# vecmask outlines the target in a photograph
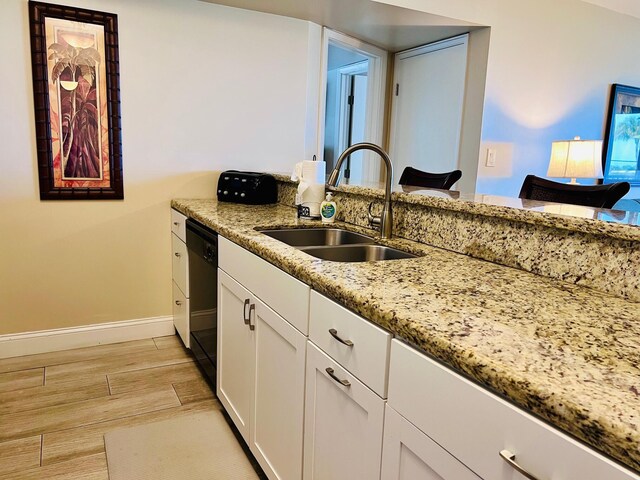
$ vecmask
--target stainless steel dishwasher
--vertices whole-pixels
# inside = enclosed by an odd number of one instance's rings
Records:
[[[215,387],[216,372],[217,332],[217,279],[218,257],[218,236],[216,232],[191,219],[186,220],[186,240],[188,252],[189,266],[190,310],[189,318],[190,322],[191,349],[193,354],[211,385]]]

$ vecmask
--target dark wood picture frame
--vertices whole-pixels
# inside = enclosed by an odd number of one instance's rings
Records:
[[[87,200],[124,199],[123,189],[117,15],[73,7],[29,1],[29,11],[38,171],[41,200]],[[93,29],[91,34],[84,33],[84,28]],[[64,21],[75,22],[76,29]],[[69,27],[52,26],[56,22]],[[52,114],[52,104],[59,111]],[[50,33],[55,30],[52,43]]]
[[[632,185],[640,185],[640,88],[618,84],[612,84],[611,88],[603,146],[603,161],[604,183],[612,183],[624,181],[628,182]],[[635,170],[631,170],[627,173],[619,168],[622,163],[629,163],[630,168],[635,162]],[[621,156],[628,156],[629,160],[622,160]]]

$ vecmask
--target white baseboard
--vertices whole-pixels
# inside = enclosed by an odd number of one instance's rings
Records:
[[[0,335],[0,359],[5,358],[51,352],[77,348],[130,341],[174,334],[173,317],[169,316],[156,317],[67,328],[4,335]]]

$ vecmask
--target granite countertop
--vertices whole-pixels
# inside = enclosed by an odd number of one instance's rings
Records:
[[[426,189],[419,187],[396,185],[392,187],[392,201],[494,217],[520,222],[588,233],[635,241],[640,240],[640,212],[605,209],[530,200],[495,195],[477,194],[468,194],[455,191],[432,189]],[[368,183],[348,184],[342,183],[335,187],[331,187],[332,190],[351,194],[384,197],[384,184],[372,182]],[[281,182],[293,183],[288,176],[281,174],[273,174]]]
[[[384,243],[418,254],[421,258],[365,263],[341,263],[322,261],[256,231],[256,227],[268,228],[321,225],[317,222],[297,220],[294,209],[283,205],[251,206],[218,203],[213,200],[173,200],[172,207],[203,223],[366,318],[524,409],[535,414],[640,473],[640,304],[588,289],[403,239],[392,239]],[[372,234],[371,230],[344,225],[348,229]]]

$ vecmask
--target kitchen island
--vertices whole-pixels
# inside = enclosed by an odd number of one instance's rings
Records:
[[[492,392],[638,472],[640,468],[640,432],[637,418],[640,405],[640,304],[594,290],[400,238],[384,241],[388,245],[417,254],[420,258],[366,263],[338,263],[319,260],[261,233],[257,228],[318,226],[319,222],[301,221],[296,218],[294,209],[286,205],[252,206],[219,203],[213,200],[174,200],[171,207],[217,231],[221,235],[262,258],[413,346]],[[335,224],[348,229],[372,234],[371,230],[349,224]]]

